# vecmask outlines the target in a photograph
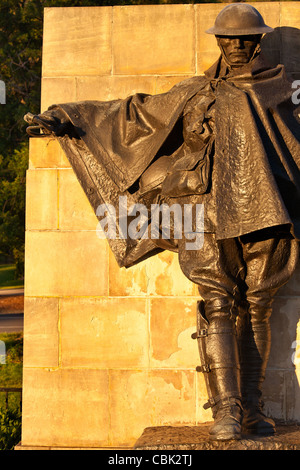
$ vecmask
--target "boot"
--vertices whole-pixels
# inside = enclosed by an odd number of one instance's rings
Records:
[[[276,430],[274,421],[263,413],[262,387],[270,351],[271,339],[270,328],[268,320],[264,322],[251,322],[250,316],[247,310],[238,317],[237,324],[238,341],[241,369],[241,382],[242,402],[244,413],[242,426],[243,432],[261,435],[269,435],[274,434]]]
[[[211,407],[214,420],[214,423],[210,430],[210,440],[228,440],[241,438],[242,404],[241,405],[240,373],[238,359],[238,354],[237,341],[234,321],[228,317],[216,316],[209,324],[204,315],[204,305],[202,301],[198,305],[198,331],[197,335],[199,350],[202,366],[196,369],[204,373],[209,400],[204,406],[205,409]]]
[[[237,440],[241,439],[242,404],[240,399],[232,398],[226,399],[220,399],[216,404],[212,406],[212,411],[214,420],[214,424],[210,429],[209,434],[210,440],[220,440],[224,441],[229,440]]]

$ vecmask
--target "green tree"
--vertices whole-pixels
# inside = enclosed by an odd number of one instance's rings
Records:
[[[39,111],[41,71],[42,19],[42,2],[37,0],[27,1],[1,0],[0,13],[0,78],[6,83],[6,104],[0,106],[0,253],[14,257],[17,267],[17,275],[22,277],[24,256],[25,208],[25,174],[28,163],[28,144],[23,117],[29,108],[34,112]]]
[[[20,442],[21,438],[21,414],[20,410],[16,409],[10,409],[6,410],[0,410],[0,450],[14,450],[15,446]]]
[[[41,68],[43,18],[44,7],[79,6],[123,4],[127,2],[99,2],[83,0],[1,0],[0,9],[0,79],[4,81],[6,86],[6,105],[0,105],[0,254],[13,257],[17,267],[16,272],[18,277],[23,277],[25,226],[25,177],[28,164],[28,139],[26,133],[26,126],[23,117],[29,110],[34,113],[39,113],[40,107]]]

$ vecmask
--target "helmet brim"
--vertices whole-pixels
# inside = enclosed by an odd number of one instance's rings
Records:
[[[230,28],[219,28],[215,26],[205,31],[205,33],[210,34],[224,36],[233,36],[254,35],[259,35],[272,32],[274,31],[274,29],[268,26],[263,26],[255,28],[241,29],[242,30],[234,29],[230,30]]]

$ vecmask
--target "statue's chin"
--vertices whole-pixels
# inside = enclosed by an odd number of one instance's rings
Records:
[[[249,63],[249,59],[242,56],[237,56],[232,59],[227,58],[229,57],[223,56],[224,57],[226,62],[230,67],[235,68],[242,67]]]

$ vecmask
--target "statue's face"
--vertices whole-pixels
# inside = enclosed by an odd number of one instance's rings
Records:
[[[261,39],[261,35],[249,35],[247,36],[216,36],[217,38],[218,45],[225,56],[229,64],[233,66],[241,66],[249,62],[253,56],[255,50]]]

